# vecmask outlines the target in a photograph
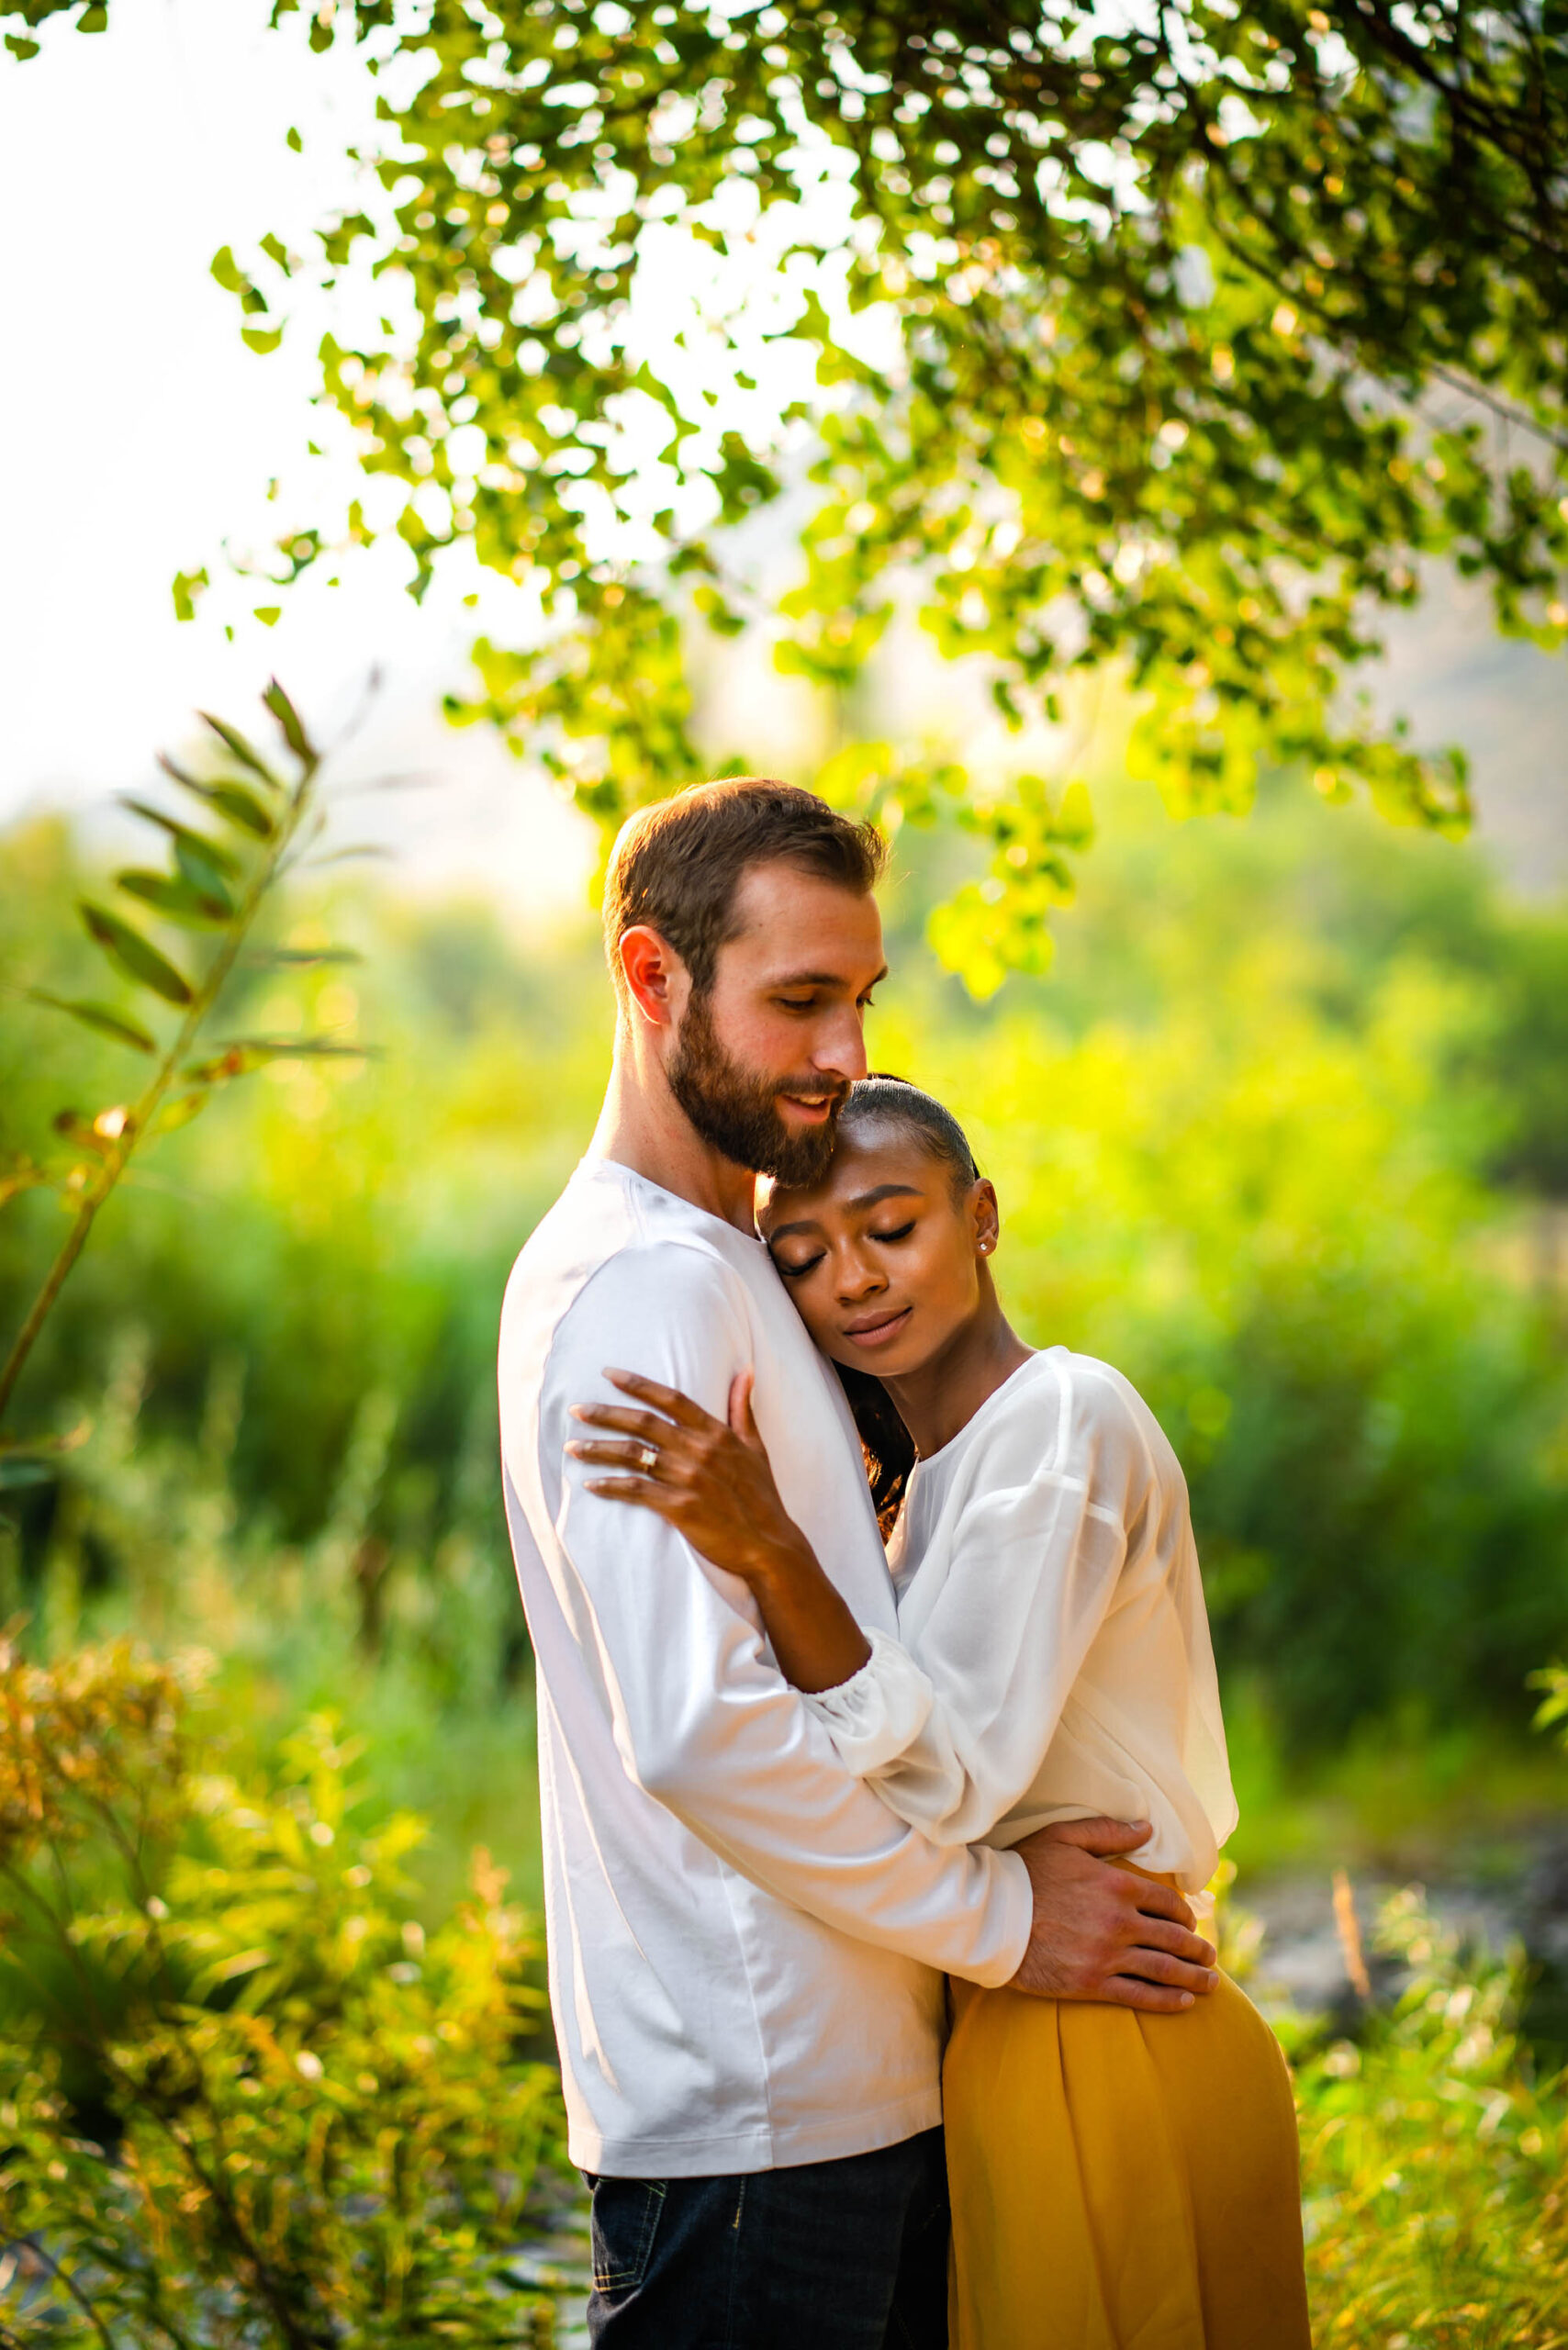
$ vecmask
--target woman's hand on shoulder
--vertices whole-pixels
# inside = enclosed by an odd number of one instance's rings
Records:
[[[750,1405],[755,1374],[745,1371],[732,1383],[727,1420],[718,1419],[679,1391],[631,1371],[608,1368],[604,1376],[633,1403],[573,1404],[572,1416],[599,1434],[568,1441],[566,1451],[587,1463],[621,1473],[587,1478],[584,1489],[605,1498],[647,1508],[666,1518],[703,1557],[756,1587],[816,1567],[814,1554],[783,1506]]]

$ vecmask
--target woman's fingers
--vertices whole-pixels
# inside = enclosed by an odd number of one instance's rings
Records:
[[[722,1425],[700,1406],[682,1393],[642,1375],[607,1367],[603,1374],[614,1386],[653,1405],[678,1424],[693,1429],[704,1429]]]
[[[646,1460],[647,1448],[642,1443],[604,1439],[572,1439],[564,1448],[569,1455],[582,1461],[639,1471],[644,1475],[652,1475],[654,1471]]]
[[[584,1479],[584,1490],[598,1496],[616,1501],[634,1503],[668,1516],[675,1499],[666,1489],[650,1478],[638,1475]]]
[[[737,1374],[732,1383],[729,1399],[728,1416],[730,1428],[739,1440],[754,1450],[762,1450],[762,1440],[756,1426],[753,1410],[753,1396],[755,1386],[755,1371],[748,1369]]]
[[[588,1426],[638,1437],[656,1444],[672,1440],[679,1434],[667,1418],[663,1418],[652,1412],[605,1404],[595,1403],[570,1406],[571,1416]]]

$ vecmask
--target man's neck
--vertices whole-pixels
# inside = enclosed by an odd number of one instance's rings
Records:
[[[618,1037],[610,1082],[590,1147],[593,1153],[616,1162],[750,1236],[755,1232],[755,1175],[705,1144],[673,1098],[656,1064],[646,1070],[633,1067],[623,1036]]]

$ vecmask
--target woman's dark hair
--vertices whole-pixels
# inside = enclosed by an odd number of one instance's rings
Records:
[[[872,1123],[901,1126],[949,1172],[955,1197],[961,1197],[980,1177],[971,1147],[959,1124],[944,1105],[902,1078],[874,1071],[853,1086],[839,1116],[839,1130]],[[878,1521],[885,1539],[891,1532],[917,1456],[914,1444],[884,1384],[873,1374],[851,1366],[835,1364],[861,1442]]]

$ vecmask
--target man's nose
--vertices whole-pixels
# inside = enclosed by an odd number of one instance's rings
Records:
[[[817,1070],[853,1083],[864,1078],[868,1067],[865,1045],[863,1008],[857,1004],[841,1007],[825,1022],[813,1041],[812,1062]]]

